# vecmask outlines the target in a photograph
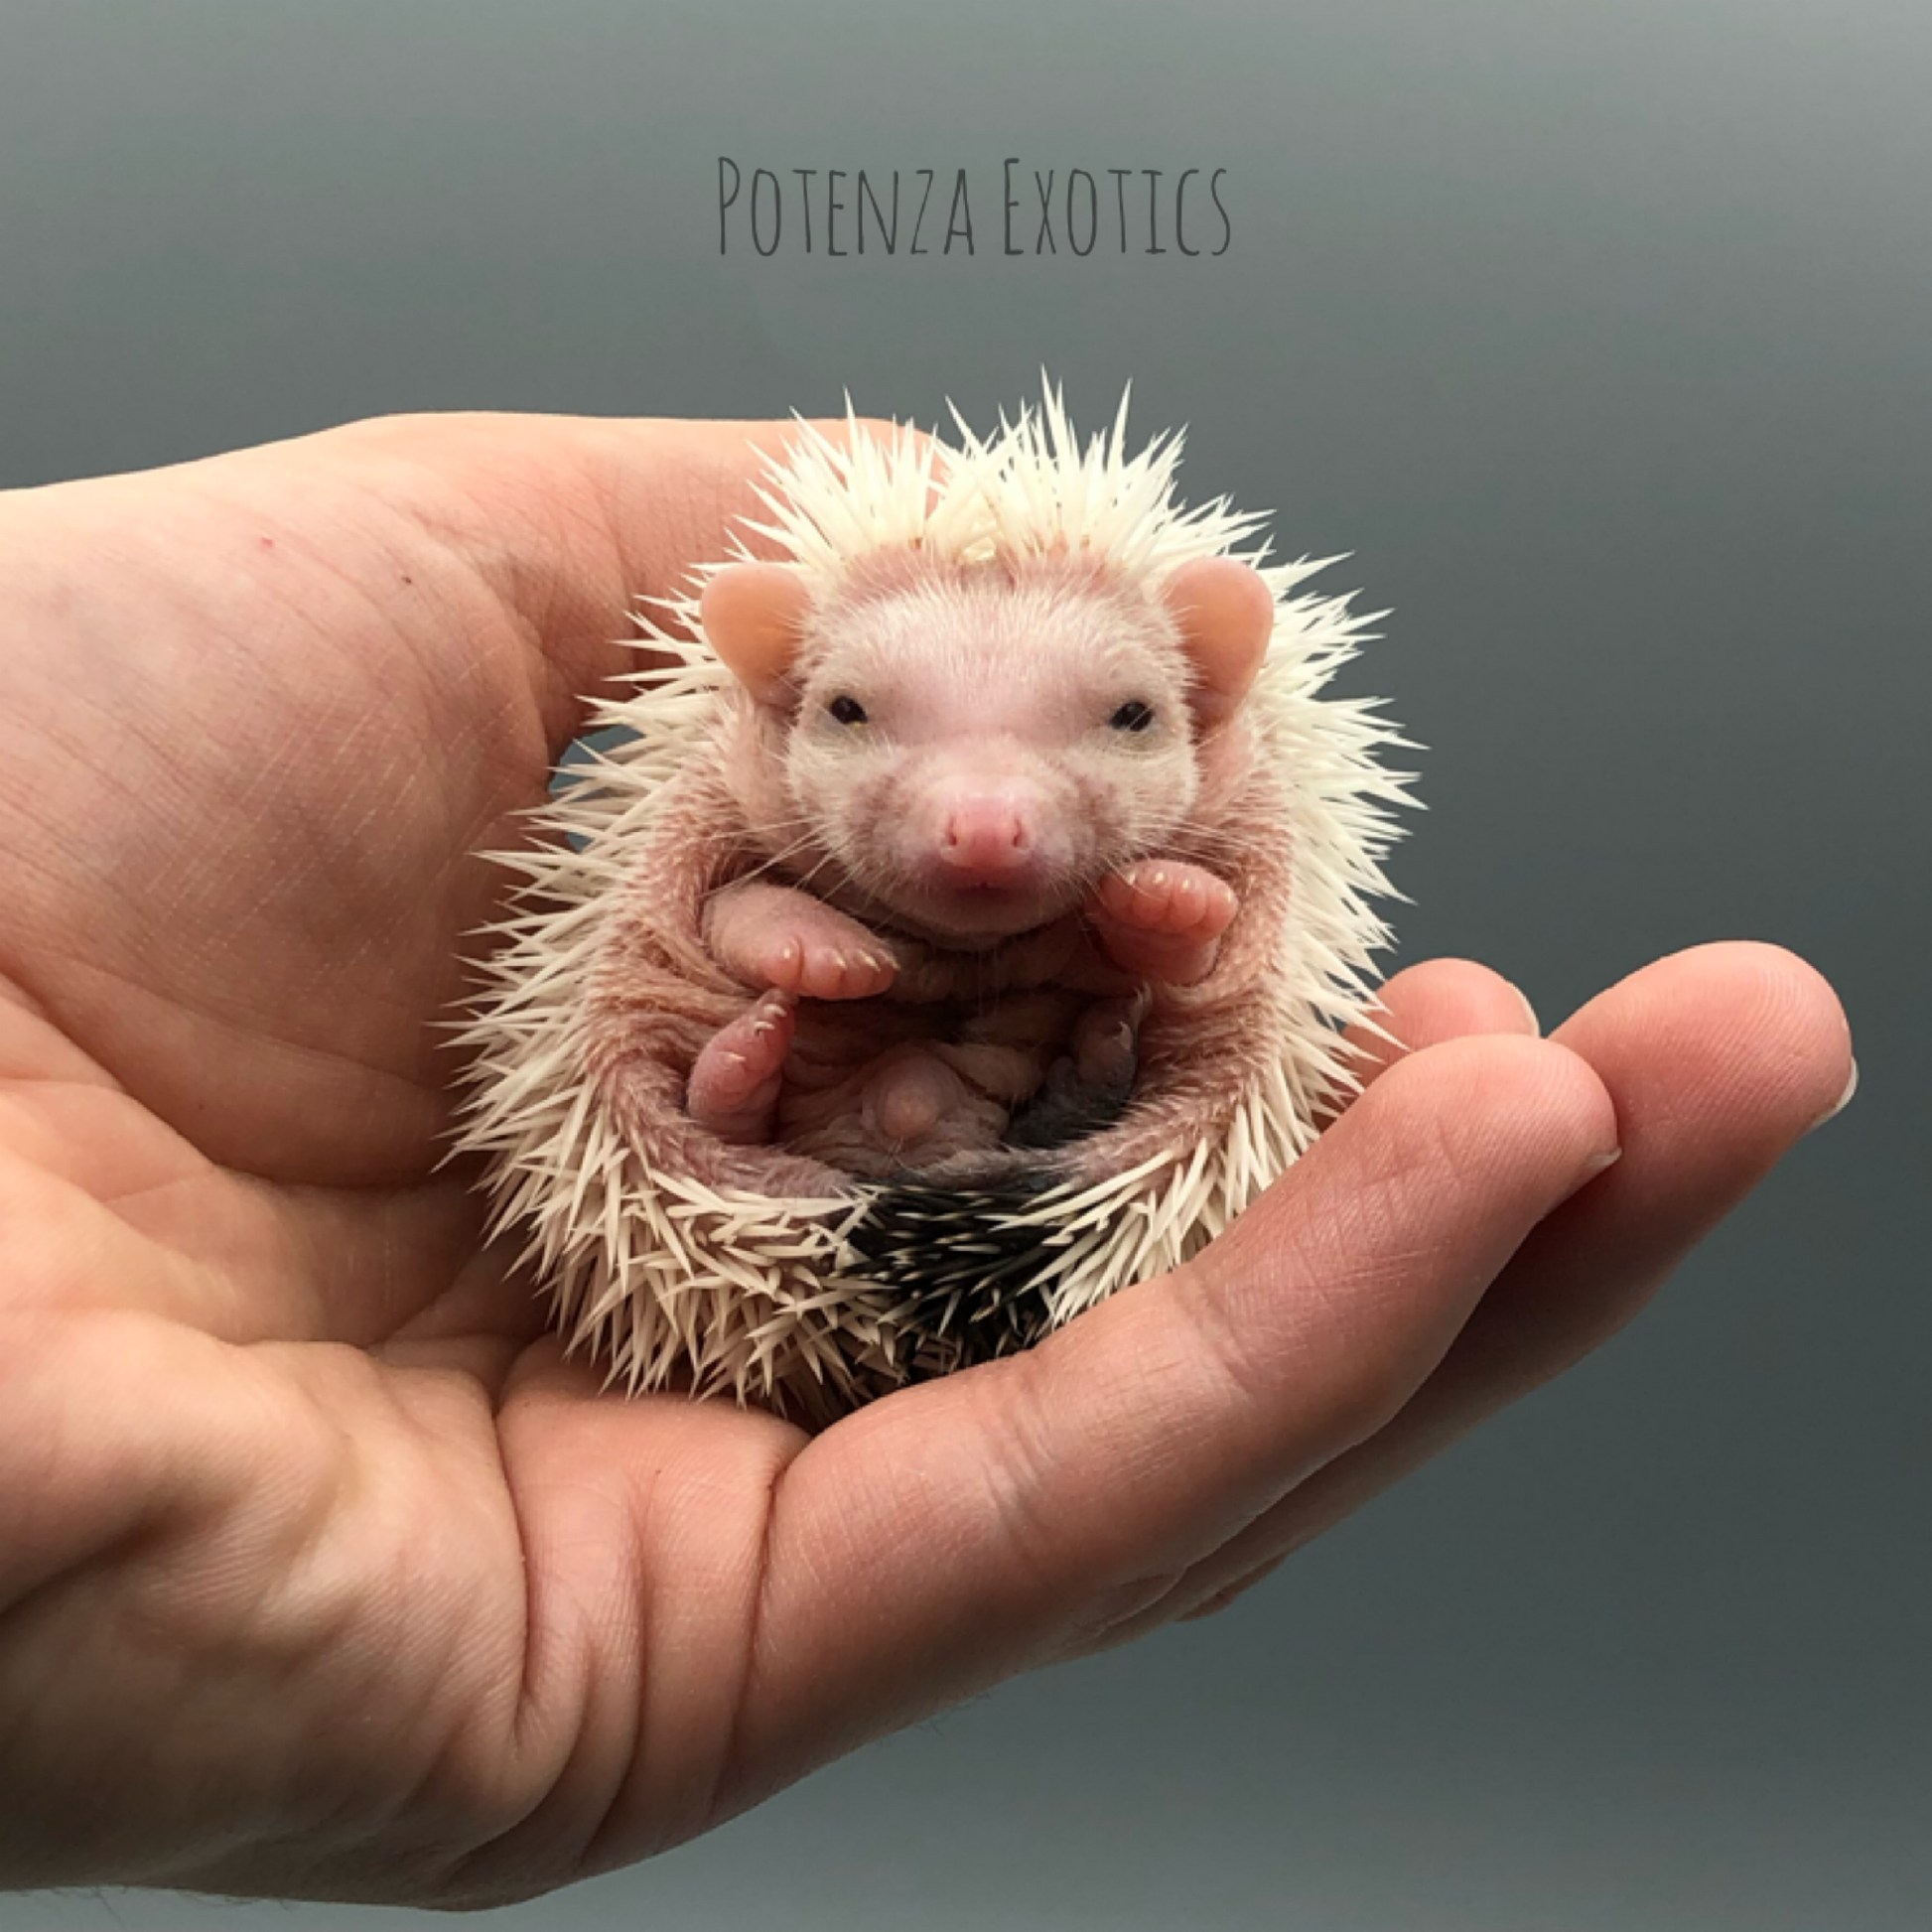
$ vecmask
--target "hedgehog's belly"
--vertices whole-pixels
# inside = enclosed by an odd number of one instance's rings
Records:
[[[1035,988],[971,1006],[943,1002],[911,1007],[883,1000],[845,1003],[802,1002],[774,1135],[775,1143],[864,1178],[886,1178],[923,1172],[1006,1147],[1050,1148],[1118,1112],[1132,1084],[1132,1027],[1121,1025],[1120,1004],[1061,989]],[[1103,1041],[1107,1060],[1101,1078],[1094,1078],[1095,1040]]]
[[[875,1057],[834,1087],[780,1099],[778,1139],[787,1149],[827,1163],[861,1178],[884,1178],[898,1173],[926,1169],[964,1154],[998,1146],[1007,1128],[1010,1110],[993,1096],[968,1084],[937,1048],[906,1044]]]

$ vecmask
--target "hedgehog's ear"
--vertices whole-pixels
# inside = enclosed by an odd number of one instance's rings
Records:
[[[712,576],[702,592],[700,610],[705,635],[722,660],[753,697],[761,703],[782,704],[788,696],[787,685],[811,598],[798,570],[775,563],[744,562],[730,564]]]
[[[1162,598],[1198,675],[1191,702],[1202,727],[1212,728],[1234,714],[1257,676],[1269,645],[1275,619],[1275,599],[1257,570],[1234,558],[1221,556],[1196,559],[1173,572],[1162,589]]]

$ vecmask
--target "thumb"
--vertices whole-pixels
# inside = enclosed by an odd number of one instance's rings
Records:
[[[853,437],[925,439],[878,419],[798,421],[634,419],[476,413],[371,418],[304,439],[306,455],[367,481],[380,474],[386,501],[409,510],[483,569],[497,595],[519,620],[555,700],[545,706],[555,754],[581,724],[580,697],[638,664],[632,614],[640,598],[660,598],[691,587],[691,567],[728,556],[737,537],[759,555],[777,556],[776,545],[747,525],[769,516],[757,491],[767,471],[808,430],[842,446]]]

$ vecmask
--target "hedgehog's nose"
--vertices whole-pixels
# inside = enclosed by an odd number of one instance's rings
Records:
[[[962,883],[997,884],[1029,870],[1035,862],[1034,838],[1025,812],[1011,795],[994,793],[962,795],[952,800],[943,818],[936,851],[941,864]]]

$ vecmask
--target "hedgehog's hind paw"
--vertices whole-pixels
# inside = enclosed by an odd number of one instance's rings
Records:
[[[687,1086],[686,1105],[693,1123],[721,1140],[739,1145],[760,1145],[770,1141],[794,1027],[792,1007],[783,995],[772,993],[765,996],[711,1038],[694,1062]]]

